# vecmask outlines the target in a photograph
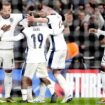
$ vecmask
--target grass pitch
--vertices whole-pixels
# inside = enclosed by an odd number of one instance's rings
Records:
[[[105,103],[100,103],[100,99],[98,98],[73,98],[73,100],[68,103],[64,103],[64,105],[105,105]],[[48,99],[50,98],[46,99],[46,103],[21,103],[17,102],[21,99],[19,98],[14,98],[14,100],[18,101],[15,103],[0,103],[0,105],[61,105],[59,104],[63,105],[59,102],[61,102],[61,99],[59,99],[58,98],[57,103],[50,103],[50,99]]]

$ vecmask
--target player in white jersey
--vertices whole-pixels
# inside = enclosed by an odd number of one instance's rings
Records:
[[[12,70],[14,67],[14,59],[13,46],[13,42],[5,42],[1,40],[0,41],[0,63],[1,69],[2,67],[5,71],[4,83],[5,89],[5,97],[7,102],[15,102],[11,99],[10,94],[12,86]],[[14,35],[14,31],[17,24],[23,17],[22,18],[22,14],[11,14],[11,4],[6,2],[4,2],[2,6],[1,14],[0,19],[0,38],[11,37]]]
[[[52,95],[52,98],[54,93],[54,88],[51,87],[50,82],[47,78],[48,77],[47,66],[46,62],[44,49],[45,47],[46,40],[50,34],[56,35],[55,34],[52,29],[50,29],[46,26],[47,27],[43,26],[30,26],[32,27],[28,27],[23,30],[19,35],[13,37],[3,38],[1,39],[4,41],[17,41],[24,38],[24,34],[27,40],[28,50],[26,61],[26,65],[23,79],[22,84],[24,84],[22,91],[23,97],[22,97],[24,102],[27,102],[27,98],[29,103],[30,101],[31,103],[32,99],[29,99],[27,94],[29,94],[28,88],[31,86],[32,86],[32,79],[35,73],[37,73],[37,75],[41,80],[42,81],[43,81],[50,91]],[[55,102],[56,100],[52,99],[54,100],[51,99],[51,102]],[[59,32],[58,33],[59,35]]]
[[[94,33],[99,39],[99,41],[102,47],[104,47],[105,47],[105,31],[103,31],[99,29],[90,28],[89,31],[90,33]],[[105,48],[104,48],[104,52],[101,63],[101,71],[102,85],[105,93]],[[105,97],[103,98],[102,98],[101,102],[105,102]]]
[[[64,27],[62,23],[62,19],[60,15],[52,9],[51,8],[48,10],[44,8],[47,8],[47,6],[42,6],[42,8],[39,13],[39,15],[46,16],[45,18],[40,17],[40,18],[29,17],[28,20],[31,21],[45,23],[47,23],[51,29],[54,29],[52,30],[56,33],[57,32],[61,32],[58,34],[55,35],[57,36],[52,36],[51,34],[50,41],[50,48],[47,55],[48,66],[52,69],[53,69],[54,73],[54,75],[56,79],[62,88],[63,88],[65,95],[64,100],[63,98],[62,103],[65,103],[71,101],[72,97],[71,93],[70,92],[69,88],[65,79],[60,73],[60,70],[65,68],[65,62],[67,50],[66,42],[65,42],[63,34],[63,27]]]

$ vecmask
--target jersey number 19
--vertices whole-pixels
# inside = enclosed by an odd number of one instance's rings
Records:
[[[39,45],[38,43],[38,48],[41,48],[42,47],[43,39],[43,34],[39,33],[38,35],[32,34],[31,37],[33,40],[33,44],[34,48],[37,48],[36,41],[38,41]]]

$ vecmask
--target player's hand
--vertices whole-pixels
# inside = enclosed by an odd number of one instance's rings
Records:
[[[5,32],[11,29],[9,28],[12,26],[8,25],[4,25],[1,27],[1,31],[2,30]]]
[[[34,16],[27,16],[28,22],[34,22],[35,19]]]
[[[89,33],[97,33],[97,29],[91,28],[89,29]]]

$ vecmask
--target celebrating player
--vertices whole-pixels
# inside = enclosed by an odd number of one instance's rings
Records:
[[[93,28],[89,29],[90,34],[91,33],[94,33],[99,39],[101,46],[105,46],[105,31],[103,31],[99,29],[96,29]],[[104,52],[101,63],[101,71],[102,85],[105,93],[105,49]],[[105,98],[104,98],[100,101],[105,102]]]
[[[1,69],[2,67],[5,71],[4,83],[5,89],[5,97],[7,102],[14,102],[10,96],[10,94],[12,87],[12,70],[14,67],[14,59],[13,46],[13,42],[7,42],[0,40],[0,63]],[[12,11],[11,8],[11,4],[7,2],[4,2],[2,6],[1,14],[0,19],[0,38],[12,37],[14,35],[14,31],[17,24],[23,17],[22,14],[12,14],[11,11]]]

